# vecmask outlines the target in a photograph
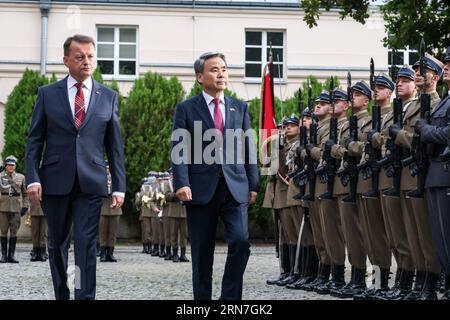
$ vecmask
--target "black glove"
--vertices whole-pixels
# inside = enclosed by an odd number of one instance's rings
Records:
[[[395,140],[396,138],[396,137],[401,129],[399,124],[394,124],[389,127],[389,135],[391,138]]]
[[[376,133],[378,132],[374,129],[371,129],[367,134],[367,140],[371,145],[372,141],[372,138],[375,133]]]
[[[325,144],[325,151],[329,153],[330,153],[333,145],[335,144],[333,140],[327,140]]]
[[[22,207],[20,213],[21,216],[23,216],[27,213],[28,209],[27,207]]]
[[[420,133],[424,126],[427,125],[427,121],[425,119],[421,118],[420,118],[416,121],[415,126],[415,131],[416,133]]]
[[[315,146],[314,144],[307,144],[306,147],[307,154],[310,155],[310,154],[312,150]]]

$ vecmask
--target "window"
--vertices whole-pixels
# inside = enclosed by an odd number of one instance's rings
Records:
[[[246,31],[245,48],[245,78],[261,78],[264,68],[269,59],[270,47],[272,50],[273,61],[274,67],[274,79],[282,80],[284,77],[284,31],[257,31],[249,30]]]
[[[137,73],[137,29],[130,27],[106,27],[98,27],[97,42],[97,62],[102,74],[105,79],[110,79],[114,78],[123,79],[129,78],[134,79]]]
[[[396,54],[394,64],[398,66],[399,67],[401,67],[406,64],[412,66],[415,62],[419,60],[419,54],[417,50],[413,49],[412,50],[409,46],[404,49],[402,49],[396,50]],[[390,47],[388,50],[388,65],[392,67],[393,61],[393,57],[392,50]]]

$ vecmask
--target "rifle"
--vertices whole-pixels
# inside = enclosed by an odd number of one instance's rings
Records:
[[[356,203],[356,198],[358,175],[358,171],[357,166],[359,158],[354,156],[349,156],[347,151],[345,151],[342,162],[342,167],[337,172],[337,176],[341,179],[341,183],[345,188],[350,182],[350,191],[348,195],[342,199],[342,202],[349,203]],[[348,72],[347,79],[347,92],[348,100],[351,105],[352,114],[349,121],[349,129],[350,133],[348,139],[348,143],[354,141],[358,141],[358,122],[357,117],[354,110],[351,85],[351,74],[352,73]]]
[[[332,112],[332,117],[330,120],[330,129],[329,140],[325,143],[323,156],[322,156],[324,165],[316,170],[316,173],[319,177],[321,183],[327,183],[327,191],[324,193],[318,196],[318,199],[332,199],[333,195],[334,182],[334,178],[336,174],[336,159],[331,156],[331,146],[337,143],[337,119],[335,115],[335,108],[333,99],[334,81],[333,77],[331,77],[330,82],[330,97]]]
[[[381,128],[381,109],[379,105],[374,104],[372,111],[372,129],[368,132],[367,139],[364,150],[365,156],[365,161],[357,165],[358,170],[360,170],[363,176],[363,180],[368,180],[366,179],[372,178],[372,189],[362,194],[362,198],[378,198],[379,174],[379,169],[378,162],[381,157],[381,150],[375,149],[372,145],[372,137],[375,132],[380,132]],[[373,92],[375,88],[374,75],[374,63],[373,58],[371,58],[370,65],[370,87]]]
[[[301,180],[300,182],[299,174],[302,170],[304,165],[301,157],[301,153],[304,148],[306,148],[307,140],[307,136],[306,127],[304,124],[303,106],[302,95],[301,89],[299,89],[298,96],[298,111],[301,116],[300,135],[300,141],[299,145],[296,149],[295,158],[294,157],[295,166],[296,170],[288,174],[289,177],[293,179],[294,185],[298,187],[300,190],[299,194],[295,195],[293,199],[299,200],[304,195],[305,189],[305,185],[301,185]]]
[[[304,163],[303,170],[297,175],[299,183],[299,187],[304,189],[303,196],[301,192],[293,197],[294,199],[299,200],[310,201],[314,201],[315,193],[315,178],[316,180],[315,170],[317,163],[311,156],[307,154],[304,159]],[[312,116],[312,122],[310,125],[309,131],[310,144],[317,146],[317,123],[314,122],[315,118],[312,112],[312,104],[313,106],[312,97],[312,90],[308,82],[308,104],[307,109],[311,112]],[[306,133],[307,129],[303,122],[303,114],[302,117],[302,126],[300,129],[301,140],[300,143],[301,147],[306,149],[307,141],[307,137]],[[309,180],[309,194],[305,195],[306,192],[305,187]],[[300,156],[301,150],[297,149],[297,156]]]
[[[387,190],[383,191],[383,195],[394,197],[399,197],[400,195],[401,176],[403,151],[401,146],[396,145],[394,139],[390,138],[386,140],[386,152],[385,157],[378,162],[379,167],[384,167],[386,176],[393,179],[393,186]],[[403,108],[401,99],[398,98],[398,89],[396,85],[396,96],[393,102],[393,122],[401,128],[403,125]],[[393,64],[390,70],[392,80],[396,84],[398,76],[398,67],[394,64],[396,51],[392,50],[392,58]]]
[[[413,177],[417,176],[417,188],[406,193],[407,198],[424,198],[424,189],[427,171],[428,171],[427,150],[427,145],[421,142],[421,137],[420,133],[415,133],[411,145],[411,156],[402,160],[403,167],[408,166]],[[424,93],[420,93],[420,117],[426,119],[427,123],[430,123],[430,118],[431,98],[430,94]],[[425,43],[422,38],[420,46],[420,56],[419,65],[420,75],[426,80]]]

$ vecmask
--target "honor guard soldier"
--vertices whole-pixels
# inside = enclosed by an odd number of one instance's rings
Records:
[[[450,274],[450,236],[448,230],[450,219],[449,209],[450,205],[450,197],[447,190],[450,186],[450,173],[442,161],[441,155],[448,143],[450,127],[450,100],[449,95],[433,108],[431,108],[431,112],[429,121],[425,118],[420,118],[416,123],[415,128],[416,132],[420,134],[420,141],[428,145],[429,167],[426,177],[425,186],[425,196],[428,206],[429,222],[430,220],[433,247],[439,259],[441,265],[447,275],[446,284],[447,291],[444,295],[443,299],[449,300],[448,288],[449,290],[448,277]],[[444,81],[450,89],[450,52],[447,48],[447,54],[444,61],[446,67],[438,60],[428,55],[426,67],[435,73],[432,78],[427,81],[435,86],[435,82],[437,82],[442,74],[442,68],[444,68]],[[422,294],[418,299],[436,299],[436,284],[438,280],[437,269],[433,272],[427,270],[427,276]]]
[[[25,215],[28,209],[28,200],[25,182],[25,176],[15,171],[17,164],[17,158],[11,155],[4,160],[5,168],[0,174],[0,188],[1,192],[0,203],[0,227],[1,237],[0,237],[2,256],[1,255],[0,263],[18,263],[14,256],[17,240],[17,232],[20,226],[20,222],[21,216]],[[9,245],[8,242],[8,230],[9,232]]]
[[[41,206],[37,207],[30,203],[29,218],[30,220],[31,234],[33,246],[30,261],[46,261],[48,257],[47,251],[46,251],[48,232],[46,219],[44,215]]]
[[[109,171],[109,167],[107,164],[106,171],[109,197],[103,199],[99,227],[100,251],[101,253],[100,258],[100,262],[117,262],[117,260],[114,256],[114,251],[116,240],[118,224],[119,224],[120,215],[122,215],[122,208],[111,208],[112,202],[111,194],[112,192],[111,176]]]

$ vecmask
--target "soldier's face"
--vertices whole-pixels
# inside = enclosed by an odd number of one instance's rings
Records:
[[[408,78],[404,77],[399,77],[397,83],[397,89],[398,97],[403,100],[409,99],[411,97],[415,96],[416,90],[415,82]]]
[[[211,58],[205,61],[203,72],[197,73],[196,77],[198,82],[202,85],[203,89],[209,94],[213,96],[219,93],[224,91],[227,87],[228,79],[227,67],[224,60],[219,57],[214,57],[216,58]]]
[[[450,84],[450,62],[447,62],[444,67],[443,77],[443,81],[447,83],[448,84]]]
[[[94,71],[96,66],[95,49],[93,43],[80,43],[72,41],[70,45],[68,55],[63,58],[65,66],[69,69],[70,75],[80,82],[84,81],[92,75]]]
[[[390,99],[391,95],[392,95],[392,91],[386,87],[377,85],[375,88],[374,97],[377,102],[380,101],[385,101],[386,99]]]
[[[303,120],[303,125],[306,126],[306,127],[308,130],[312,122],[312,118],[310,117],[304,117]]]
[[[342,114],[346,112],[349,107],[349,105],[347,101],[339,100],[335,100],[334,102],[335,108],[335,112],[338,117],[342,115]],[[332,109],[331,112],[332,114]]]
[[[314,113],[318,116],[321,117],[328,115],[330,113],[331,105],[325,102],[319,102],[316,106]]]
[[[437,75],[432,71],[430,69],[426,69],[426,74],[423,78],[420,74],[420,68],[416,68],[415,71],[415,75],[414,80],[415,84],[420,90],[424,90],[429,88],[436,84],[439,79]]]
[[[367,108],[369,100],[367,96],[358,91],[353,91],[353,106],[359,110],[365,107],[366,108]]]
[[[13,173],[15,170],[16,166],[13,164],[7,164],[5,168],[5,169],[7,172],[8,173]]]
[[[285,130],[285,134],[288,138],[292,138],[298,135],[299,135],[299,127],[297,125],[289,123],[289,124],[286,125]]]

